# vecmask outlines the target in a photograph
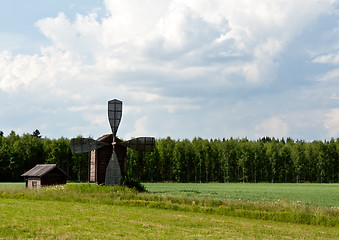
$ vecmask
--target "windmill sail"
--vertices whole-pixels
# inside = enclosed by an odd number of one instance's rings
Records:
[[[153,152],[155,147],[155,139],[152,137],[137,137],[139,138],[134,138],[128,141],[124,142],[121,143],[121,144],[134,150],[145,152]]]
[[[90,152],[90,151],[109,145],[106,143],[102,142],[87,138],[74,138],[72,139],[71,140],[71,145],[70,143],[71,151],[74,153],[81,153]]]
[[[112,155],[110,159],[106,170],[105,183],[106,187],[108,185],[114,186],[115,185],[120,185],[121,181],[121,172],[117,156],[114,150],[113,151]]]
[[[116,99],[108,101],[108,116],[110,124],[112,130],[113,136],[116,136],[116,134],[122,115],[122,102]]]

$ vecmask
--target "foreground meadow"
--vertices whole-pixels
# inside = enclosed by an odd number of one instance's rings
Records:
[[[0,199],[0,219],[5,220],[0,222],[0,239],[7,239],[37,238],[44,239],[273,239],[338,239],[338,229],[332,227],[316,226],[301,224],[282,223],[273,221],[266,221],[202,213],[188,212],[140,207],[122,206],[92,203],[88,203],[34,200],[24,199]]]
[[[57,186],[34,190],[29,190],[14,184],[10,186],[0,185],[0,239],[113,239],[241,239],[339,239],[339,210],[335,207],[321,207],[285,201],[271,202],[260,202],[225,200],[221,200],[203,197],[175,195],[169,195],[151,192],[141,193],[122,187],[108,187],[86,184],[68,184],[64,186]]]

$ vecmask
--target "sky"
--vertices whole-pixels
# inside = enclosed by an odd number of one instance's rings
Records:
[[[123,114],[117,135],[124,139],[141,136],[153,136],[157,138],[191,139],[198,137],[209,139],[247,138],[254,140],[266,136],[278,138],[290,138],[310,141],[339,138],[339,0],[161,0],[73,0],[28,0],[2,1],[0,13],[0,129],[6,137],[12,130],[19,134],[31,133],[37,128],[44,137],[52,138],[84,136],[98,137],[111,132],[107,115],[107,102],[112,99],[123,100]]]

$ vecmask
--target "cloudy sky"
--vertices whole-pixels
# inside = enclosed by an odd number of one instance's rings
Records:
[[[2,2],[0,13],[0,129],[7,136],[12,129],[19,134],[30,133],[39,128],[42,135],[51,138],[82,136],[91,136],[96,138],[111,131],[107,117],[107,101],[116,98],[123,101],[123,116],[117,135],[124,139],[140,136],[170,137],[177,139],[200,137],[205,138],[229,138],[246,137],[254,140],[263,136],[311,140],[321,140],[339,137],[339,1],[331,0],[145,0],[49,0],[12,0]]]

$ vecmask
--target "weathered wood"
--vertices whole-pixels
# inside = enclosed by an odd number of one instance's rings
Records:
[[[90,152],[89,165],[89,182],[95,182],[96,180],[96,169],[97,155],[95,150],[94,150]]]
[[[155,138],[151,137],[137,137],[139,138],[134,138],[128,141],[122,142],[121,144],[134,150],[145,152],[153,152],[155,147]]]
[[[42,186],[61,184],[66,184],[67,179],[69,176],[62,170],[55,165],[57,164],[39,164],[25,173],[20,176],[25,177],[26,185],[26,187],[29,187],[38,188]]]
[[[116,136],[117,131],[119,126],[122,115],[122,102],[116,99],[108,101],[108,116],[110,124],[112,130],[113,136]]]
[[[121,183],[121,173],[120,168],[115,150],[113,150],[112,157],[111,157],[106,170],[105,180],[105,184],[106,186],[109,185],[113,186],[116,185],[120,185]]]
[[[75,153],[82,153],[89,152],[91,151],[102,147],[107,145],[109,144],[105,143],[91,139],[87,138],[75,138],[71,139],[70,147],[72,152]]]
[[[112,155],[113,148],[112,145],[108,145],[99,149],[92,151],[96,153],[90,153],[89,156],[89,172],[91,172],[95,173],[95,178],[89,178],[89,182],[94,182],[98,184],[104,184],[105,182],[106,170],[110,159]],[[120,168],[121,176],[124,172],[126,168],[126,154],[127,150],[126,147],[119,144],[115,144],[115,150]],[[98,141],[107,142],[107,143],[112,142],[113,138],[112,134],[106,134],[96,140]],[[91,164],[92,160],[92,157],[96,157],[95,164]],[[122,142],[119,138],[115,138],[117,143],[118,143]]]

